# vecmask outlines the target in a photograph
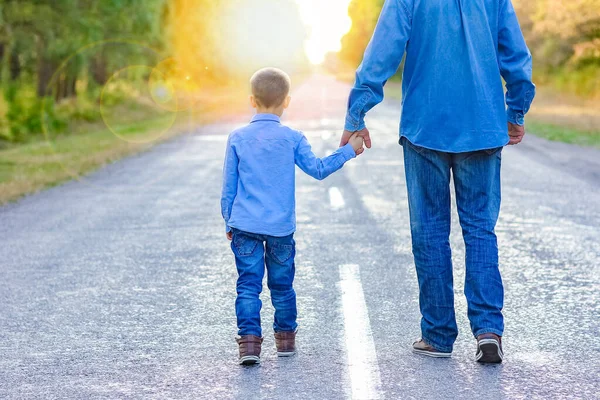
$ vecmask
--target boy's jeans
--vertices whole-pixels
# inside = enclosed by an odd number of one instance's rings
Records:
[[[414,145],[402,137],[409,204],[413,251],[419,284],[420,295],[421,327],[423,339],[440,351],[451,352],[458,332],[455,318],[452,263],[449,239],[451,223],[451,204],[450,185],[451,170],[455,188],[457,208],[466,248],[466,264],[465,293],[468,305],[468,314],[473,334],[494,333],[501,336],[504,328],[502,312],[504,292],[498,265],[498,252],[497,239],[494,231],[499,212],[501,197],[500,180],[501,158],[502,148],[464,153],[448,153],[430,150]]]
[[[285,237],[276,237],[245,232],[234,228],[231,246],[234,253],[238,274],[236,308],[237,322],[240,336],[251,335],[262,337],[260,314],[262,303],[259,296],[262,290],[262,284],[266,264],[267,276],[267,283],[270,290],[272,303],[275,310],[273,327],[275,332],[295,331],[297,327],[296,319],[297,317],[296,296],[293,286],[295,271],[294,259],[295,255],[295,242],[293,238],[293,234]]]

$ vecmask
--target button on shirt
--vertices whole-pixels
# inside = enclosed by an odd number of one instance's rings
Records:
[[[403,103],[400,134],[416,145],[445,152],[467,152],[504,146],[509,142],[507,122],[521,125],[535,95],[535,87],[531,80],[532,70],[531,55],[525,43],[511,0],[386,0],[373,36],[366,50],[363,61],[356,73],[356,83],[350,95],[345,128],[350,131],[363,130],[365,113],[383,100],[383,87],[388,79],[395,74],[406,52],[402,83]],[[506,82],[506,98],[503,91],[501,76]]]
[[[224,167],[221,203],[222,215],[225,221],[227,233],[233,228],[248,232],[280,237],[289,235],[296,230],[295,205],[295,165],[312,177],[321,180],[338,170],[349,160],[355,157],[355,152],[350,144],[340,148],[329,156],[321,159],[315,156],[306,138],[302,133],[281,124],[278,116],[271,114],[256,114],[250,124],[231,133],[228,140]]]

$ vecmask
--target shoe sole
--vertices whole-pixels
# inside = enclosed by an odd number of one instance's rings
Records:
[[[497,340],[493,339],[484,339],[478,342],[478,351],[476,355],[476,361],[481,363],[485,363],[494,364],[502,363],[503,359],[503,353],[501,349]]]
[[[278,351],[277,353],[278,357],[290,357],[296,354],[296,351],[286,352],[280,352]]]
[[[246,356],[240,358],[239,363],[240,365],[244,365],[246,366],[258,364],[260,363],[260,358],[257,356]]]
[[[416,349],[414,348],[412,349],[413,353],[427,356],[435,358],[450,358],[452,353],[435,352],[424,350]]]

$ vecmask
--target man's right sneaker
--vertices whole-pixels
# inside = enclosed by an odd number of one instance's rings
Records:
[[[261,346],[264,338],[252,335],[236,336],[236,340],[239,346],[239,364],[244,365],[252,365],[260,363]]]
[[[501,337],[495,334],[491,333],[485,333],[477,337],[477,346],[476,361],[482,363],[502,363],[503,359],[503,353],[502,346]]]
[[[279,357],[288,357],[293,355],[296,353],[296,349],[295,342],[296,332],[277,332],[274,334],[276,343],[277,353]]]
[[[413,343],[412,347],[414,353],[437,358],[446,358],[451,357],[451,352],[443,352],[438,350],[429,344],[423,339],[419,339]]]

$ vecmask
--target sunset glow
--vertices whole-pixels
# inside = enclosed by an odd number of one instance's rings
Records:
[[[348,7],[351,0],[296,0],[299,6],[302,18],[309,28],[309,38],[305,46],[307,55],[310,61],[314,64],[318,64],[322,62],[328,52],[338,52],[341,48],[341,39],[349,30],[351,26],[351,20],[348,15]]]

